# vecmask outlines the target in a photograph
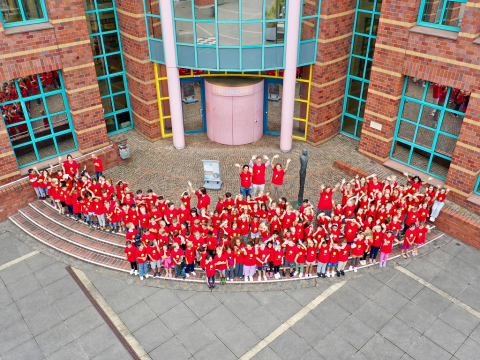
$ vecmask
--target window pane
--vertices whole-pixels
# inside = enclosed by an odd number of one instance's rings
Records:
[[[401,120],[399,128],[397,135],[397,137],[408,141],[413,143],[413,139],[415,134],[416,127],[415,125],[405,121]]]
[[[117,119],[118,130],[124,129],[129,127],[133,124],[131,124],[130,113],[127,111],[116,115]]]
[[[420,110],[421,106],[420,104],[405,100],[404,106],[402,114],[402,118],[409,120],[410,120],[416,123],[418,121],[418,117]]]
[[[127,102],[125,93],[121,94],[113,96],[113,99],[115,110],[116,111],[122,110],[127,108]]]
[[[460,133],[461,128],[463,121],[463,116],[461,115],[454,114],[448,111],[445,111],[441,127],[441,131],[458,137]]]
[[[301,40],[311,40],[316,39],[317,19],[318,18],[311,18],[307,19],[302,19],[301,22]]]
[[[98,35],[94,36],[92,36],[91,35],[90,40],[92,51],[93,56],[103,55],[103,50],[101,42],[101,37]]]
[[[120,52],[120,47],[119,43],[118,34],[116,33],[113,33],[109,34],[103,35],[103,41],[105,52],[106,53]]]
[[[357,76],[355,77],[363,78],[364,73],[365,61],[364,59],[352,56],[351,59],[350,71],[350,75]]]
[[[102,79],[104,80],[98,80],[99,89],[100,91],[100,95],[103,96],[108,95],[110,92],[108,84],[108,80],[106,79]]]
[[[425,87],[423,87],[423,81],[417,78],[412,78],[410,77],[408,82],[407,83],[407,87],[405,95],[422,101],[425,90]]]
[[[277,43],[279,44],[284,42],[284,30],[285,30],[284,26],[284,22],[268,22],[270,23],[266,23],[265,34],[265,44],[273,44]]]
[[[15,146],[26,143],[31,141],[31,137],[26,123],[20,125],[9,127],[7,130],[9,134],[12,145]]]
[[[43,0],[24,0],[22,1],[25,17],[27,21],[30,20],[42,19],[44,18],[43,9],[42,11],[41,1]]]
[[[31,109],[30,110],[29,115],[30,119],[34,119],[42,116],[46,114],[46,111],[44,101],[42,98],[37,98],[37,99],[26,102],[27,108]]]
[[[51,135],[52,132],[50,126],[49,122],[47,117],[44,118],[39,120],[32,121],[30,125],[31,125],[32,131],[36,139],[46,136]]]
[[[452,89],[451,92],[451,99],[452,101],[449,107],[454,110],[457,111],[462,112],[464,113],[469,101],[470,97],[470,92],[467,92],[462,90],[456,89]]]
[[[426,105],[424,105],[422,110],[422,114],[420,120],[420,124],[427,126],[433,129],[437,128],[438,122],[438,116],[441,112],[437,110]]]
[[[379,20],[380,14],[379,16],[378,14],[374,16],[373,25],[373,27],[371,35],[373,36],[377,36],[377,35]]]
[[[372,61],[371,60],[367,60],[367,62],[365,70],[365,79],[368,80],[370,79],[372,65]]]
[[[37,160],[33,144],[28,145],[17,148],[14,149],[14,152],[17,159],[19,166],[23,166],[30,163],[36,162]]]
[[[394,147],[392,155],[393,158],[408,164],[411,148],[411,146],[401,142],[397,141],[396,141],[394,145]]]
[[[53,138],[49,138],[49,139],[42,140],[35,143],[35,144],[39,158],[40,161],[47,158],[55,156],[57,152]]]
[[[454,152],[457,140],[458,139],[443,134],[439,134],[437,140],[436,146],[435,147],[435,151],[443,155],[450,157],[452,157]]]
[[[116,131],[116,128],[115,119],[114,115],[106,117],[105,116],[105,120],[107,131],[108,133]]]
[[[360,103],[360,111],[358,116],[363,119],[364,117],[365,112],[366,102],[362,101]]]
[[[417,148],[413,148],[412,157],[411,155],[410,164],[413,166],[425,171],[427,171],[430,158],[430,153],[423,150]]]
[[[262,45],[263,37],[262,31],[263,29],[263,24],[261,23],[249,23],[247,24],[242,24],[242,45]]]
[[[211,23],[197,22],[195,26],[196,26],[196,28],[197,44],[204,45],[210,45],[215,46],[216,44],[216,27],[215,23]],[[234,26],[236,25],[232,24],[230,25]]]
[[[368,54],[368,58],[373,59],[374,55],[375,47],[376,43],[376,39],[374,38],[370,38],[369,49]]]
[[[103,109],[105,114],[108,114],[113,112],[113,108],[111,100],[111,97],[101,98]]]
[[[104,11],[98,13],[100,23],[101,31],[104,32],[112,31],[117,29],[117,27],[115,17],[115,12],[113,11]]]
[[[303,17],[308,16],[318,15],[318,4],[320,0],[311,0],[309,1],[303,1],[303,6],[302,15]]]
[[[265,17],[266,20],[279,19],[285,19],[285,0],[275,0],[277,1],[272,1],[271,0],[270,5],[268,1],[266,2]],[[243,3],[242,6],[243,8]]]
[[[161,19],[156,17],[147,17],[149,30],[149,36],[156,39],[162,39]]]
[[[369,83],[364,83],[362,95],[362,99],[365,100],[367,100],[368,93]]]
[[[46,101],[49,114],[52,114],[60,112],[65,111],[65,105],[64,103],[62,94],[58,94],[50,96],[49,96],[45,98],[45,102]]]
[[[427,148],[430,149],[432,148],[433,140],[434,142],[435,132],[433,131],[422,127],[418,127],[417,134],[415,142],[417,144]]]
[[[353,98],[349,97],[348,97],[347,101],[346,112],[354,116],[357,116],[358,111],[359,101]]]
[[[192,0],[187,0],[189,1],[173,1],[174,16],[175,18],[192,19]]]
[[[361,134],[363,126],[363,121],[358,121],[357,124],[356,137],[360,138],[361,136]]]
[[[344,116],[343,118],[342,131],[343,131],[352,135],[354,135],[355,134],[356,120],[348,116]]]
[[[111,78],[110,77],[110,82],[112,93],[114,94],[116,93],[125,91],[124,78],[123,76],[116,76]]]
[[[64,153],[69,152],[76,149],[74,138],[72,133],[68,133],[57,136],[56,139],[57,144],[59,153]]]
[[[242,20],[262,20],[263,16],[263,1],[253,0],[242,0]]]
[[[231,0],[227,1],[217,1],[217,12],[218,20],[223,21],[238,21],[239,19],[239,0]]]
[[[195,5],[195,19],[204,20],[210,20],[215,21],[215,10],[214,1],[210,1],[210,5],[206,5],[205,0],[193,0]],[[237,7],[237,12],[238,10],[238,5]]]
[[[306,129],[306,122],[304,121],[294,120],[293,123],[293,136],[297,136],[303,138],[305,137]]]
[[[194,43],[193,22],[185,21],[180,21],[176,20],[175,22],[176,32],[176,39],[177,43],[181,43],[192,44]]]
[[[358,6],[359,9],[367,10],[369,11],[373,11],[374,3],[376,1],[372,0],[360,0]]]
[[[350,79],[349,83],[349,87],[348,94],[355,97],[360,98],[362,89],[362,82],[354,79]]]
[[[107,57],[108,69],[109,74],[117,73],[123,71],[123,68],[121,54],[115,54],[117,55],[112,55]]]
[[[59,113],[61,114],[57,114],[50,117],[50,121],[54,131],[56,133],[68,130],[70,129],[70,125],[68,119],[67,113]]]
[[[146,8],[147,10],[147,14],[160,15],[160,13],[159,0],[145,0]]]
[[[365,36],[359,35],[355,35],[354,38],[353,54],[366,57],[367,53],[368,45],[369,38]]]
[[[449,167],[450,169],[451,160],[446,159],[439,156],[433,155],[433,156],[431,164],[430,169],[429,171],[433,174],[445,179],[447,178]]]
[[[113,8],[113,4],[112,0],[97,0],[97,8],[100,9],[106,9]]]
[[[239,46],[239,23],[220,23],[218,24],[219,46]]]
[[[11,23],[23,21],[23,19],[21,13],[20,5],[18,0],[9,1],[8,3],[4,0],[0,2],[1,6],[1,10],[2,16],[4,23]]]
[[[89,32],[89,34],[94,34],[99,32],[99,28],[97,18],[96,13],[90,13],[86,14],[87,25]]]
[[[94,62],[96,71],[97,77],[105,76],[107,74],[106,72],[105,61],[103,57],[98,57],[100,58],[94,58]]]
[[[358,33],[361,33],[369,35],[370,33],[372,14],[368,13],[361,12],[357,12],[357,19],[356,30],[354,30]]]
[[[40,75],[40,79],[42,86],[43,93],[47,93],[55,90],[56,89],[54,72],[45,72],[41,74]]]

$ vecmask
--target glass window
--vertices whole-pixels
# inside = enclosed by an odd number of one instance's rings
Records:
[[[263,33],[262,35],[263,27],[263,23],[242,23],[242,45],[246,46],[257,45],[262,45],[263,39]]]
[[[302,14],[303,17],[310,16],[314,16],[318,15],[319,0],[311,0],[309,1],[303,1],[303,5]]]
[[[218,14],[217,14],[219,22],[220,21],[238,21],[239,19],[239,0],[230,0],[226,1],[217,1],[217,10]]]
[[[468,106],[470,93],[459,89],[455,89],[436,83],[431,83],[414,78],[407,77],[401,104],[402,110],[397,125],[391,157],[399,161],[428,173],[441,179],[446,179],[449,167],[456,145],[462,124],[465,111]]]
[[[192,19],[192,0],[187,0],[189,1],[172,1],[173,5],[173,9],[174,15],[175,18],[186,19]]]
[[[146,10],[147,8],[147,14],[157,15],[158,16],[160,15],[160,11],[159,0],[145,0]],[[94,0],[89,0],[92,1]]]
[[[162,34],[161,23],[161,19],[158,17],[147,17],[148,25],[149,36],[152,38],[159,39],[163,39]]]
[[[253,0],[242,0],[242,16],[241,20],[245,21],[250,20],[262,20],[263,18],[263,1]]]
[[[34,23],[44,22],[48,21],[43,0],[0,0],[0,8],[2,21],[5,27],[19,26]]]
[[[202,45],[206,45],[215,46],[216,44],[216,24],[214,23],[202,22],[196,22],[195,26],[196,28],[197,44]],[[230,24],[233,25],[235,24]]]
[[[317,22],[317,18],[310,18],[306,19],[302,19],[301,22],[301,40],[312,40],[316,39]]]
[[[99,15],[100,27],[102,32],[104,32],[115,31],[117,28],[115,16],[115,12],[113,11],[103,11],[98,13]]]
[[[267,20],[280,19],[285,19],[286,4],[286,0],[274,0],[270,2],[268,1],[266,2],[265,15],[265,19]]]
[[[189,21],[182,21],[177,20],[175,21],[176,35],[176,42],[179,43],[194,44],[193,22]]]
[[[453,31],[459,31],[462,20],[465,10],[467,0],[439,0],[437,1],[423,0],[419,14],[418,23],[425,26],[440,28]]]
[[[239,46],[239,23],[218,23],[218,28],[219,46]]]
[[[283,44],[284,42],[285,28],[285,23],[283,22],[269,22],[265,23],[265,43],[266,45],[271,44]]]
[[[66,101],[65,91],[63,88],[60,70],[24,77],[6,82],[0,94],[0,109],[5,126],[19,166],[23,167],[43,160],[55,157],[63,153],[58,148],[58,144],[54,138],[55,134],[69,134],[73,138],[72,130],[70,126],[68,105]],[[39,88],[39,81],[42,85],[43,91]],[[73,149],[77,149],[74,141]],[[18,93],[22,96],[12,96]]]

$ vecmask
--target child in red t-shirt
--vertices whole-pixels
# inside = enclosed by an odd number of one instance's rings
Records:
[[[100,178],[100,176],[103,176],[103,165],[101,160],[96,154],[92,154],[92,157],[96,175],[97,182]]]
[[[136,254],[136,248],[133,246],[131,241],[127,241],[126,244],[125,250],[124,250],[126,259],[129,263],[130,261],[131,268],[130,275],[138,275],[138,269],[136,259],[137,261]]]
[[[205,261],[205,267],[206,275],[208,279],[208,287],[211,288],[215,288],[215,274],[216,270],[215,261],[213,260],[212,255],[207,255]]]
[[[268,264],[268,260],[270,257],[270,250],[266,247],[264,242],[260,243],[260,245],[256,245],[255,248],[256,261],[258,278],[256,280],[261,281],[263,275],[263,279],[266,281],[268,280],[266,276],[266,271]]]
[[[165,277],[172,277],[172,269],[173,263],[171,259],[171,253],[168,247],[168,243],[163,243],[162,245],[162,249],[160,252],[161,260],[166,272]]]
[[[138,265],[139,270],[140,280],[144,280],[144,275],[147,279],[149,277],[148,270],[148,266],[147,259],[148,255],[147,250],[143,243],[144,242],[139,242],[138,247],[136,251],[136,257]]]

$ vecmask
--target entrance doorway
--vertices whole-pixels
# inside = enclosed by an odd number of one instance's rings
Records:
[[[184,130],[186,134],[198,133],[206,131],[206,117],[205,104],[204,81],[203,77],[197,78],[181,78],[182,105],[183,109]]]
[[[274,135],[280,136],[281,128],[282,98],[283,94],[283,79],[269,78],[265,78],[264,97],[264,133]]]

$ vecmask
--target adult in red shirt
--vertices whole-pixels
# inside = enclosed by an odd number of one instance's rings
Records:
[[[244,201],[246,199],[247,195],[251,195],[252,185],[252,170],[248,165],[244,165],[241,169],[239,164],[238,163],[234,165],[237,167],[240,178],[240,192],[243,197]]]
[[[210,203],[210,198],[205,188],[204,187],[200,187],[198,191],[194,191],[192,187],[192,184],[189,180],[188,184],[191,191],[193,194],[194,192],[197,197],[197,213],[200,214],[201,208],[205,208],[207,212],[209,211]]]
[[[328,218],[329,216],[330,218],[333,207],[333,193],[338,189],[340,185],[336,184],[334,188],[326,187],[323,183],[320,188],[320,197],[319,202],[317,208],[317,217],[323,211]]]
[[[257,191],[261,190],[265,191],[265,174],[266,168],[271,165],[268,156],[264,155],[263,158],[268,161],[265,163],[262,162],[262,158],[259,156],[253,155],[248,165],[252,168],[252,184],[253,182],[252,191],[252,198],[255,198]],[[255,163],[253,162],[255,159]]]
[[[78,164],[73,158],[71,155],[67,155],[67,161],[63,162],[62,166],[63,168],[64,173],[74,177],[79,174],[78,173],[79,166]],[[60,163],[62,159],[60,155],[59,160]]]
[[[92,157],[96,175],[96,179],[99,180],[101,175],[102,177],[103,175],[103,165],[101,160],[96,154],[92,154]]]
[[[280,163],[273,164],[273,161],[271,164],[272,170],[273,170],[270,195],[273,200],[276,201],[282,197],[282,194],[284,177],[288,169],[289,164],[292,160],[288,157],[287,162],[285,170]],[[278,154],[273,157],[272,161],[280,156]]]

